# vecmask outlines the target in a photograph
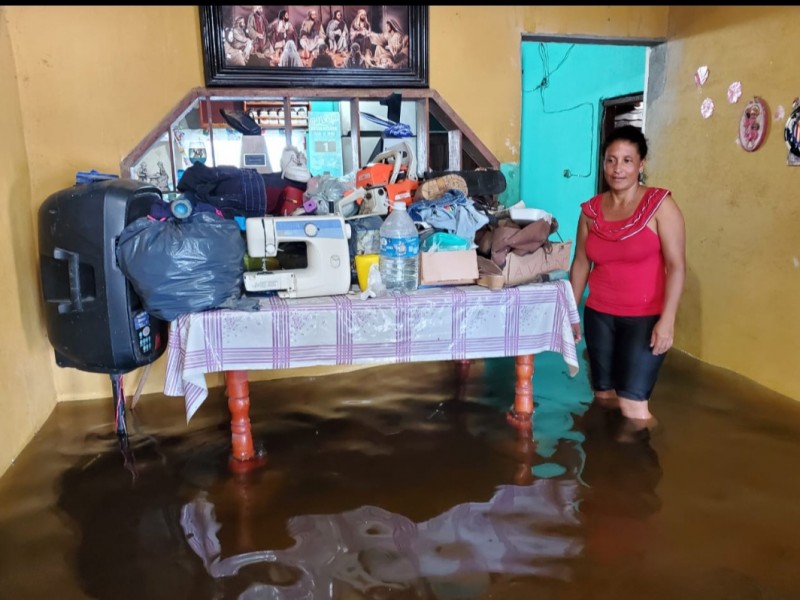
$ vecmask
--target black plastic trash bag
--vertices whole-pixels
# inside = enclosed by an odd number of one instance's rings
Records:
[[[120,233],[117,250],[117,258],[121,269],[141,299],[146,312],[170,322],[181,314],[216,308],[241,297],[244,266],[245,242],[236,221],[224,219],[210,212],[201,212],[179,221],[168,220],[160,221],[144,218],[133,221]]]

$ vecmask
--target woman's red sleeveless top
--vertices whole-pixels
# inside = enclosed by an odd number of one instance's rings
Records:
[[[593,264],[588,278],[589,294],[585,305],[600,312],[618,316],[647,316],[660,314],[663,308],[666,275],[664,259],[659,236],[646,225],[671,191],[660,188],[648,188],[634,213],[627,219],[616,221],[605,221],[601,207],[602,195],[597,195],[581,205],[582,211],[592,220],[585,246],[587,257]]]

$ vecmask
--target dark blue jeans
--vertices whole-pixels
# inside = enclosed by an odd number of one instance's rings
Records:
[[[666,353],[654,357],[650,345],[650,340],[653,328],[660,316],[621,317],[607,314],[585,307],[584,312],[584,332],[589,358],[591,383],[594,391],[602,391],[615,390],[618,397],[634,400],[649,400]]]

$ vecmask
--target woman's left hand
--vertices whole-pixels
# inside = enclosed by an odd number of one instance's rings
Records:
[[[659,319],[653,329],[651,336],[650,345],[653,355],[659,355],[664,353],[672,347],[673,341],[674,327],[672,323],[663,319]]]

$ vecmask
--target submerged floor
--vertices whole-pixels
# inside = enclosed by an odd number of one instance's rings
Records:
[[[617,443],[614,416],[587,406],[590,397],[585,371],[570,380],[558,355],[538,356],[534,381],[537,403],[533,441],[507,426],[504,413],[513,399],[514,360],[500,359],[474,363],[467,385],[461,390],[450,362],[379,367],[345,374],[263,382],[252,386],[254,432],[270,456],[265,468],[239,476],[228,470],[229,418],[222,391],[216,389],[187,427],[180,398],[145,396],[129,419],[132,454],[124,459],[113,433],[110,401],[62,404],[0,482],[0,598],[205,599],[563,599],[800,599],[800,487],[795,464],[800,451],[800,405],[732,375],[674,353],[668,359],[652,403],[662,425],[649,442]]]

